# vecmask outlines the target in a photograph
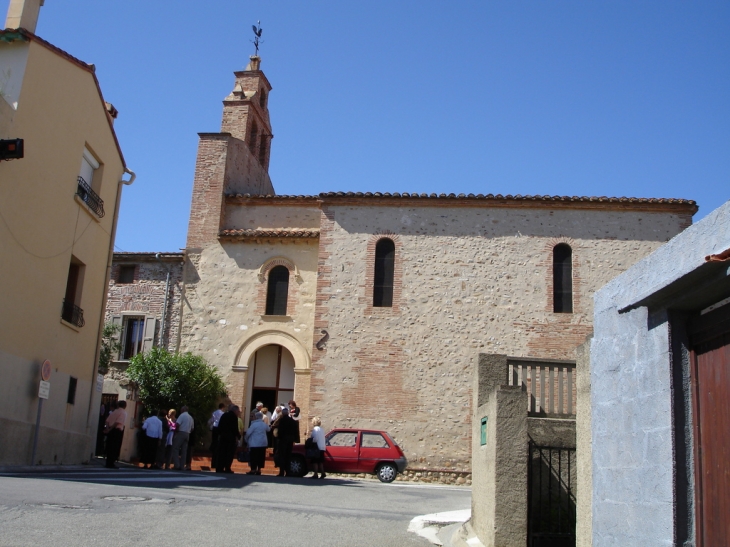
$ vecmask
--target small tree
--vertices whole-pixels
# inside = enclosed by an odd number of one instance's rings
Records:
[[[178,408],[186,404],[195,421],[198,434],[205,426],[208,412],[214,408],[217,401],[226,394],[225,385],[216,368],[208,364],[202,357],[187,353],[183,354],[171,353],[164,348],[156,347],[147,352],[138,354],[131,358],[127,371],[128,378],[137,385],[140,400],[150,413],[160,409]]]
[[[118,336],[122,326],[112,323],[106,323],[103,328],[102,335],[102,339],[99,360],[99,374],[106,374],[110,363],[114,360],[114,356],[118,355],[122,348]]]

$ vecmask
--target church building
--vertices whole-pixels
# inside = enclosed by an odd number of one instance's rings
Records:
[[[593,292],[690,225],[697,206],[692,200],[668,199],[499,195],[429,194],[389,192],[331,192],[314,195],[277,195],[268,174],[273,133],[267,103],[272,88],[255,55],[245,70],[236,72],[232,93],[224,99],[221,132],[200,134],[185,258],[179,349],[202,355],[227,379],[231,401],[248,410],[259,400],[269,407],[294,399],[303,412],[302,435],[311,416],[321,416],[323,427],[363,427],[387,430],[403,449],[413,470],[470,470],[472,373],[480,353],[507,355],[515,364],[514,373],[526,387],[525,409],[556,419],[575,418],[575,350],[593,330]]]

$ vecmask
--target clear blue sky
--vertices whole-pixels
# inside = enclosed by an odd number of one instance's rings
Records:
[[[366,191],[674,197],[696,200],[700,206],[695,222],[730,198],[730,2],[558,1],[355,1],[127,0],[45,0],[37,34],[96,67],[104,95],[121,112],[115,125],[128,166],[139,175],[133,186],[124,188],[116,249],[128,251],[172,251],[184,246],[199,132],[219,132],[222,100],[233,87],[233,71],[243,69],[253,51],[251,25],[260,19],[263,29],[262,67],[273,86],[269,105],[274,133],[270,173],[278,194],[314,194],[324,191]],[[4,14],[9,0],[0,0]]]

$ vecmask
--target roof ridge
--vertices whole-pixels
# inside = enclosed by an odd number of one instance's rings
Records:
[[[696,201],[679,198],[656,198],[589,196],[563,196],[507,194],[477,194],[433,193],[365,192],[323,192],[316,195],[276,195],[268,194],[264,195],[233,193],[225,194],[228,198],[269,200],[278,199],[301,199],[346,198],[391,198],[424,199],[448,199],[493,200],[578,202],[639,203],[675,204],[696,205]]]

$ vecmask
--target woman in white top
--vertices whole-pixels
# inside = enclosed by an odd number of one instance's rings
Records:
[[[312,420],[312,425],[311,438],[316,444],[319,451],[319,457],[314,457],[310,459],[314,475],[309,478],[318,479],[324,479],[326,476],[323,465],[326,446],[324,432],[321,427],[321,419],[316,416]],[[318,476],[318,470],[322,474]]]

